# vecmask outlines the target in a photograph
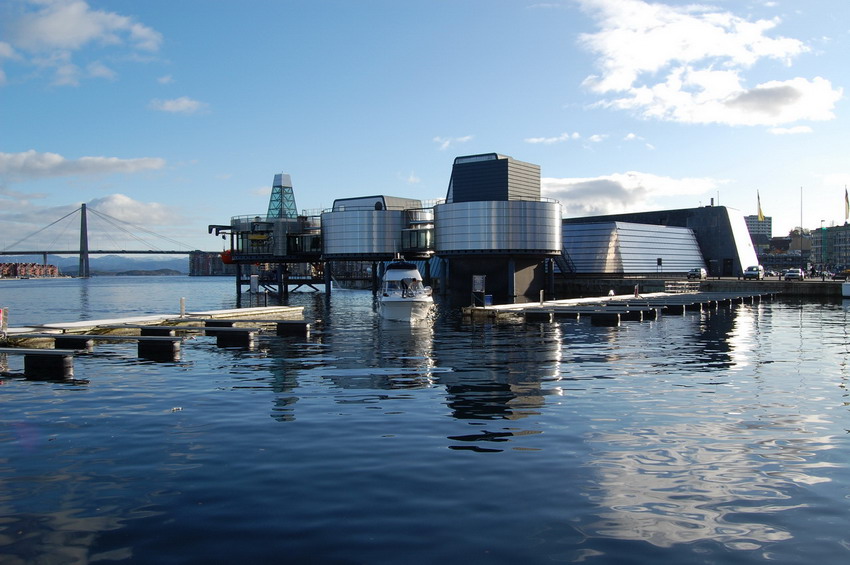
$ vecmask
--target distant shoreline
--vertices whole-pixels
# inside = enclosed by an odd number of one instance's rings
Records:
[[[181,272],[176,270],[168,269],[160,269],[156,270],[139,270],[117,271],[94,271],[90,276],[106,277],[125,276],[189,276],[188,273]],[[75,275],[69,274],[63,274],[55,276],[35,276],[13,277],[0,277],[0,280],[17,280],[42,279],[79,278]]]

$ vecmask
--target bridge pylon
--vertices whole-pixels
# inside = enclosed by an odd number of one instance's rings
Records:
[[[81,206],[80,243],[80,250],[78,268],[78,277],[83,278],[89,278],[90,274],[89,263],[88,236],[87,231],[87,216],[86,205],[84,202]]]

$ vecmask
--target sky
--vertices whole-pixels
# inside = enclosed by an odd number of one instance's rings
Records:
[[[275,173],[291,174],[297,208],[309,215],[331,207],[334,199],[379,194],[433,201],[445,197],[454,157],[493,152],[541,166],[543,195],[561,201],[564,217],[721,205],[751,214],[773,217],[773,236],[787,235],[794,227],[817,228],[845,223],[845,186],[850,184],[850,117],[844,91],[850,82],[850,5],[844,0],[720,0],[705,2],[622,0],[238,0],[0,0],[0,249],[13,250],[75,241],[80,204],[105,216],[89,214],[91,247],[222,250],[224,243],[206,230],[209,224],[229,224],[232,216],[265,215]]]

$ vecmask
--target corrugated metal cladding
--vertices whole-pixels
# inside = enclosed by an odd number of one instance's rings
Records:
[[[371,255],[391,257],[400,250],[402,229],[407,227],[406,212],[402,210],[375,210],[361,209],[322,213],[323,251],[326,256],[336,255],[341,256],[350,255],[367,256]]]
[[[456,202],[521,200],[541,200],[540,166],[495,154],[485,154],[487,155],[463,157],[456,159],[452,169],[452,173],[447,201]]]
[[[287,235],[291,233],[295,234],[304,232],[303,223],[296,220],[282,218],[274,220],[273,229],[273,254],[281,256],[287,255]]]
[[[559,255],[561,248],[561,208],[559,202],[521,201],[487,201],[483,202],[458,202],[435,205],[435,249],[438,254],[465,253],[526,254],[535,255]]]
[[[691,269],[706,266],[693,231],[687,228],[618,222],[579,224],[567,223],[563,224],[563,247],[575,266],[577,273],[584,274],[612,273],[617,274],[668,273],[684,273]]]
[[[537,165],[511,159],[508,167],[509,199],[514,200],[540,200],[541,194],[540,167]]]
[[[590,218],[571,218],[563,220],[565,224],[579,224],[584,225],[594,222],[625,222],[690,228],[694,232],[710,275],[727,276],[741,275],[746,266],[757,264],[756,255],[741,212],[734,209],[714,205],[696,208],[642,212],[609,215]]]

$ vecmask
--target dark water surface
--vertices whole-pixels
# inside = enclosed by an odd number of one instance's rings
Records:
[[[0,563],[676,563],[840,563],[850,560],[850,425],[848,304],[778,300],[607,328],[572,320],[554,324],[468,324],[452,309],[441,307],[433,324],[414,326],[380,321],[369,292],[336,292],[328,306],[322,294],[294,294],[291,301],[318,322],[308,338],[263,337],[254,350],[223,349],[202,337],[185,342],[179,363],[139,362],[133,343],[97,344],[94,356],[76,358],[74,383],[36,382],[6,375],[0,387]],[[189,310],[233,307],[233,280],[181,278],[0,281],[0,305],[10,308],[13,325],[177,311],[183,295]],[[20,372],[21,359],[9,357],[10,372]]]

